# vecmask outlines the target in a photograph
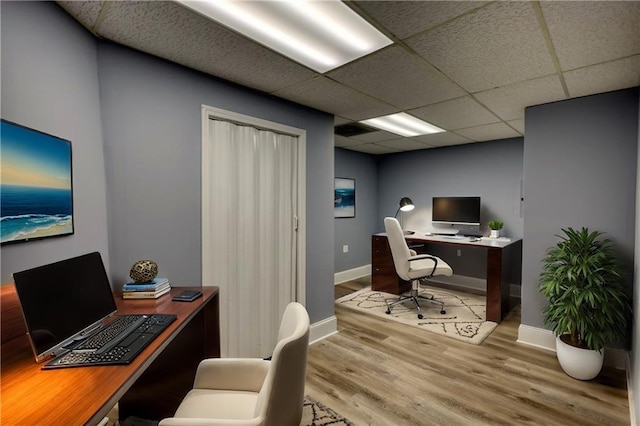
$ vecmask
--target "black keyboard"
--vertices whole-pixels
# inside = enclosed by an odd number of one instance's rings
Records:
[[[115,343],[127,336],[132,330],[136,328],[145,321],[147,317],[144,315],[123,315],[117,317],[114,321],[84,341],[74,348],[75,351],[86,350],[100,350],[111,343],[115,347]]]
[[[43,369],[63,368],[85,366],[114,365],[121,365],[128,364],[166,328],[176,319],[176,315],[168,314],[154,314],[152,315],[127,315],[119,317],[116,325],[112,328],[113,323],[97,333],[75,348],[45,365]]]

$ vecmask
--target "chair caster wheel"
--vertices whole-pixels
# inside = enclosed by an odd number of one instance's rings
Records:
[[[444,309],[440,311],[440,314],[446,314],[446,312]]]
[[[387,309],[385,313],[389,315],[391,312],[389,309],[388,310]]]
[[[423,315],[422,314],[418,314],[418,319],[423,319]]]

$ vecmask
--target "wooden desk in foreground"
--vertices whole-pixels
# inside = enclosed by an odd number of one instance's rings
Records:
[[[159,419],[172,416],[183,397],[192,386],[197,364],[205,357],[220,357],[219,302],[217,287],[197,287],[205,295],[193,302],[172,302],[171,296],[187,288],[173,288],[170,294],[151,300],[123,300],[120,294],[115,294],[119,314],[176,314],[178,318],[128,365],[84,367],[50,370],[41,370],[41,364],[36,364],[23,324],[11,316],[20,311],[13,284],[2,286],[1,301],[2,307],[1,388],[2,403],[0,425],[94,425],[99,423],[118,401],[121,420],[132,415],[149,419]]]
[[[433,235],[416,234],[405,236],[409,247],[420,253],[430,253],[430,247],[446,245],[461,248],[470,248],[485,257],[486,299],[486,320],[500,322],[509,311],[509,292],[510,286],[507,278],[516,274],[519,283],[521,273],[522,239],[505,240],[484,238],[480,241],[471,242],[469,238],[457,239]],[[394,294],[398,294],[411,290],[411,284],[400,279],[396,273],[388,241],[385,232],[372,235],[372,290],[381,291]],[[449,259],[444,258],[445,261],[449,263]],[[457,272],[454,266],[454,274]]]

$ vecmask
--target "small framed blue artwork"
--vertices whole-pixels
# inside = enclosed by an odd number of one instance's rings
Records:
[[[73,213],[72,162],[71,142],[66,140],[4,120],[2,120],[0,129],[1,169],[1,184],[0,188],[1,208],[0,231],[2,244],[15,243],[74,234]]]
[[[355,217],[355,179],[349,178],[335,178],[334,191],[334,218],[351,218]]]

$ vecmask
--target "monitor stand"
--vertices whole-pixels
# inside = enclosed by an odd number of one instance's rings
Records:
[[[432,234],[437,235],[445,235],[443,236],[452,235],[457,235],[459,232],[459,230],[455,229],[440,229],[432,231]]]

